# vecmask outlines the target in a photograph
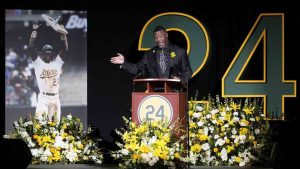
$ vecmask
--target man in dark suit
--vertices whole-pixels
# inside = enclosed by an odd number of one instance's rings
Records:
[[[154,38],[156,46],[147,51],[144,55],[141,61],[135,64],[126,61],[123,55],[117,52],[117,56],[111,58],[111,63],[116,64],[121,64],[120,68],[124,69],[133,74],[136,75],[142,74],[150,78],[169,78],[180,79],[182,83],[187,83],[192,76],[192,72],[187,54],[185,49],[179,47],[169,42],[168,38],[168,34],[165,28],[161,26],[157,26],[154,30]]]

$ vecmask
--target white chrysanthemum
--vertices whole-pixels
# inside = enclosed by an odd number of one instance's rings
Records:
[[[207,119],[210,119],[211,117],[210,113],[209,115],[208,113],[206,116]]]
[[[208,130],[210,130],[206,127],[203,128],[203,133],[204,135],[208,135]]]
[[[123,155],[128,155],[129,151],[126,149],[122,149],[121,152]]]
[[[206,157],[210,157],[211,155],[211,151],[209,150],[207,151],[205,151],[205,153]]]
[[[14,126],[17,128],[19,128],[19,125],[17,121],[14,121]]]
[[[245,143],[246,139],[246,135],[240,135],[239,137],[240,143],[243,143],[241,144]]]
[[[221,151],[221,157],[222,161],[227,161],[228,158],[226,149],[224,147]]]
[[[219,139],[215,142],[215,147],[219,146],[217,145],[221,146],[225,144],[225,141],[221,138]]]
[[[203,107],[200,106],[196,106],[196,110],[199,111],[203,111]]]
[[[193,113],[193,117],[196,118],[198,118],[202,115],[199,113]]]
[[[220,112],[221,116],[225,116],[226,114],[226,112]]]
[[[53,133],[53,134],[57,136],[58,134],[59,136],[59,131],[55,130],[51,132]]]
[[[212,123],[215,124],[218,122],[216,120],[212,120]]]
[[[72,115],[68,114],[70,115],[65,116],[67,117],[67,119],[71,120],[72,119]]]
[[[71,162],[75,162],[77,157],[77,153],[73,151],[68,151],[66,154],[66,158]]]
[[[24,123],[24,127],[26,127],[30,125],[33,125],[33,122],[32,121],[28,121]]]
[[[234,143],[238,143],[240,139],[240,137],[236,137],[234,140]]]
[[[32,141],[31,137],[27,137],[27,139],[26,139],[28,143],[28,146],[31,147],[35,147],[37,145]]]
[[[190,152],[189,161],[193,164],[195,165],[197,160],[198,160],[198,159],[194,153],[192,152]]]
[[[152,166],[160,159],[158,157],[154,157],[150,159],[152,160],[149,161],[149,165]]]
[[[214,131],[214,127],[212,126],[210,126],[209,129],[212,133]]]
[[[36,113],[35,118],[40,122],[44,121],[43,115],[40,113]]]
[[[147,163],[151,160],[150,159],[147,154],[148,153],[142,153],[141,156],[142,160],[141,158],[142,162],[143,163]]]
[[[28,133],[23,131],[21,132],[20,133],[20,134],[22,138],[29,137]]]
[[[220,136],[219,135],[215,135],[214,138],[214,139],[218,139]]]
[[[239,113],[235,111],[233,114],[234,116],[238,116]]]
[[[237,134],[237,132],[235,128],[234,127],[231,131],[232,134],[235,135]]]
[[[68,144],[65,142],[64,142],[62,137],[58,135],[58,136],[55,137],[55,141],[54,146],[56,149],[57,147],[66,148],[68,147]]]
[[[255,129],[254,133],[255,131],[255,134],[259,134],[260,132],[260,130],[259,129]]]
[[[240,119],[238,117],[234,117],[231,119],[235,122],[238,122]]]
[[[213,109],[215,110],[211,110],[210,113],[214,115],[215,114],[219,112],[219,110],[217,109]]]
[[[255,118],[251,117],[249,120],[253,122],[255,121]]]
[[[245,162],[243,161],[242,160],[239,164],[239,166],[245,166]]]
[[[34,148],[36,149],[31,149],[31,152],[32,156],[37,157],[39,157],[40,153],[39,155],[39,149],[38,149]]]
[[[229,164],[233,164],[235,161],[236,156],[232,155],[234,156],[231,156],[229,160],[228,159]]]
[[[152,136],[149,140],[148,145],[150,146],[156,142],[157,140],[157,136]]]
[[[47,157],[52,155],[52,153],[51,153],[49,148],[48,148],[44,151],[43,156],[46,156]]]
[[[205,124],[201,121],[200,121],[197,123],[198,127],[204,126],[202,125]]]
[[[40,160],[41,158],[41,161],[46,162],[48,161],[48,157],[46,156],[41,156]]]
[[[202,145],[203,150],[205,151],[209,149],[210,149],[210,145],[207,143],[206,143]]]
[[[219,120],[225,121],[224,120],[226,119],[222,116],[218,118],[220,119]]]

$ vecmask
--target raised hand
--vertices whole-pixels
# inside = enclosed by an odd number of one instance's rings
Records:
[[[114,64],[123,64],[124,62],[124,56],[122,54],[118,53],[117,52],[117,56],[111,58],[110,62]]]
[[[32,27],[35,31],[36,30],[42,25],[37,22],[37,21],[33,21],[32,23]]]

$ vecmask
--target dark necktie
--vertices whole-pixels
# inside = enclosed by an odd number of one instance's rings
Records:
[[[159,54],[160,58],[159,57],[159,62],[162,74],[164,74],[166,70],[166,57],[164,53],[163,48]]]

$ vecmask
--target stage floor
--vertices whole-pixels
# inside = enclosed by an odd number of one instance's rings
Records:
[[[104,165],[86,164],[70,164],[68,165],[30,165],[26,168],[29,169],[118,169],[120,168],[116,165]],[[236,166],[237,167],[229,166],[190,166],[191,169],[241,169],[241,167]],[[272,168],[254,167],[242,167],[244,169],[272,169]]]
[[[120,168],[116,165],[104,165],[88,164],[72,164],[60,165],[54,164],[56,165],[30,165],[26,168],[29,169],[96,169],[94,168],[101,169],[116,169]]]

